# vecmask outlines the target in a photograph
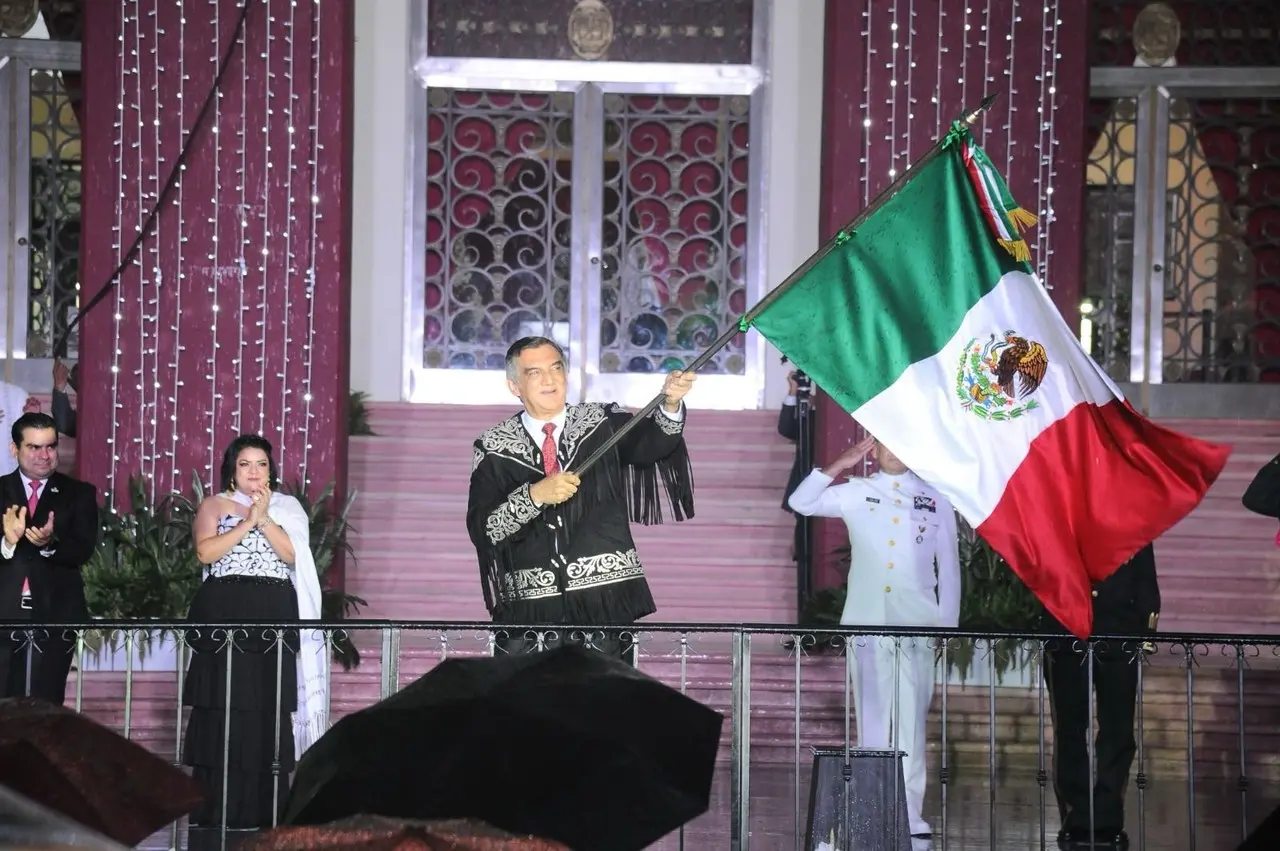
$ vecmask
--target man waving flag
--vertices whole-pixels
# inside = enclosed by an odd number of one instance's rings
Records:
[[[962,516],[984,537],[1064,626],[1084,639],[1092,629],[1091,587],[1194,509],[1224,466],[1231,447],[1210,444],[1160,427],[1137,413],[1081,346],[1031,271],[1019,229],[1036,219],[1016,206],[999,174],[963,126],[956,124],[940,153],[919,167],[908,182],[853,233],[842,233],[828,253],[749,322],[911,469],[950,500]]]

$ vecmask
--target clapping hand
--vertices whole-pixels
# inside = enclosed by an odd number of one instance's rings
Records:
[[[3,515],[3,522],[4,536],[10,546],[16,546],[26,532],[26,508],[19,506],[10,506]]]
[[[268,512],[271,495],[270,486],[265,486],[253,495],[248,516],[248,520],[256,527],[263,525],[268,519]]]
[[[54,514],[51,510],[45,525],[38,529],[27,527],[25,530],[25,537],[35,546],[42,548],[46,546],[52,538],[54,523]]]

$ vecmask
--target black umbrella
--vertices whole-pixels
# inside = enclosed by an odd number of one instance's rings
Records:
[[[124,845],[131,846],[198,807],[205,796],[198,783],[168,761],[85,716],[65,708],[33,698],[0,699],[0,783],[33,802],[61,814]]]
[[[125,847],[75,822],[64,815],[42,806],[0,784],[0,849],[40,849],[75,849],[79,851],[128,851]]]
[[[546,652],[475,659],[450,659],[388,699],[341,720],[302,756],[283,823],[321,824],[364,812],[408,819],[476,818],[512,833],[530,834],[559,841],[578,851],[639,851],[707,810],[723,716],[602,652],[567,646]]]
[[[362,815],[329,824],[314,826],[283,826],[258,833],[236,844],[234,851],[572,851],[561,843],[528,836],[516,836],[473,820],[459,820],[428,822],[409,821],[376,816]]]

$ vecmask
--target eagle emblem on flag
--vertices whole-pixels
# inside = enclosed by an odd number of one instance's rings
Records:
[[[1041,343],[1010,330],[1001,335],[991,333],[985,342],[977,337],[970,339],[961,352],[957,374],[956,393],[962,407],[984,420],[1005,421],[1017,418],[1040,406],[1033,396],[1042,384],[1049,368],[1048,353]]]

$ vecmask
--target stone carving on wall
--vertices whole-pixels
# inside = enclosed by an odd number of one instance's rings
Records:
[[[1135,19],[1132,36],[1136,54],[1135,65],[1142,66],[1158,67],[1175,64],[1174,56],[1178,47],[1181,36],[1181,25],[1176,12],[1164,2],[1153,2],[1144,7]]]
[[[0,36],[17,38],[25,35],[37,22],[40,10],[39,0],[0,0]]]
[[[431,0],[428,9],[427,57],[447,57],[715,64],[752,64],[754,0]]]
[[[576,55],[585,60],[596,60],[605,56],[614,38],[612,13],[600,0],[581,0],[574,7],[569,16],[567,31],[569,41]]]

